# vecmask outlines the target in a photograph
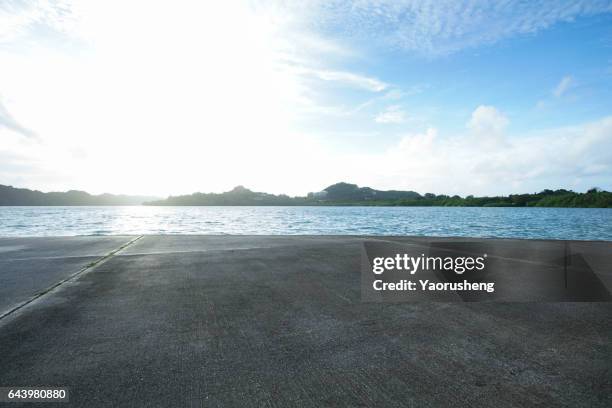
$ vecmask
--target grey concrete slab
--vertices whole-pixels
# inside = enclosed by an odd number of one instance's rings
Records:
[[[77,272],[85,266],[127,242],[134,237],[122,236],[112,237],[66,237],[44,238],[0,238],[0,315],[32,297],[32,296]]]
[[[612,307],[610,303],[459,303],[377,304],[360,302],[360,239],[352,237],[171,237],[145,237],[127,249],[0,323],[0,385],[70,386],[72,406],[393,406],[470,406],[510,407],[517,406],[577,406],[608,407],[612,402]]]
[[[581,254],[589,264],[598,274],[606,277],[611,284],[612,282],[612,242],[572,242],[571,247],[573,251]]]

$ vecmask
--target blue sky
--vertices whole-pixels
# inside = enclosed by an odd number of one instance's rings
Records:
[[[582,191],[594,186],[612,190],[612,1],[358,1],[286,2],[264,1],[230,1],[221,3],[136,1],[9,1],[0,5],[0,183],[49,190],[76,188],[88,191],[168,195],[204,191],[226,191],[238,184],[273,193],[305,194],[342,180],[378,188],[467,195],[502,194],[538,191],[545,188],[568,188]]]
[[[407,50],[381,46],[374,37],[374,46],[368,48],[367,58],[356,58],[340,68],[351,71],[366,72],[389,83],[391,88],[405,94],[396,102],[411,120],[435,123],[440,130],[459,131],[464,127],[466,119],[475,107],[483,104],[496,106],[513,120],[509,129],[521,133],[558,126],[566,126],[597,119],[610,113],[612,105],[612,13],[575,18],[573,22],[559,22],[546,29],[532,33],[514,35],[491,44],[485,43],[438,55],[428,50]],[[349,106],[368,99],[368,95],[345,92],[342,96],[331,95]],[[364,117],[363,125],[374,131],[381,127]],[[346,120],[345,128],[352,129],[352,120]],[[376,103],[370,111],[373,115],[380,106]],[[567,85],[556,91],[562,82]]]

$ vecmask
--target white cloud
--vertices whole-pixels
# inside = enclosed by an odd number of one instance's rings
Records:
[[[553,95],[558,98],[565,94],[569,89],[573,86],[574,82],[573,78],[570,76],[564,76],[560,81],[553,91]]]
[[[52,30],[59,33],[72,31],[76,22],[76,18],[74,14],[74,2],[70,0],[5,0],[0,5],[0,44],[13,41],[23,36],[27,36],[32,28],[36,26],[44,27],[48,30]]]
[[[0,99],[0,128],[4,127],[5,128],[12,131],[17,133],[27,138],[36,138],[37,136],[33,131],[25,127],[18,122],[8,110]]]
[[[371,175],[360,173],[360,182],[386,188],[402,188],[425,192],[453,194],[503,194],[540,191],[545,188],[573,188],[583,191],[595,185],[609,189],[612,178],[612,116],[597,121],[573,127],[554,129],[521,136],[502,136],[496,143],[484,144],[468,135],[460,135],[441,137],[433,127],[423,133],[406,135],[384,154],[363,159],[369,163],[368,170],[374,169]]]
[[[379,113],[375,118],[376,123],[389,124],[400,124],[406,122],[406,114],[399,105],[393,105],[387,107],[384,111]]]
[[[388,88],[388,84],[376,78],[343,71],[320,70],[316,69],[301,68],[296,70],[306,75],[310,75],[322,80],[339,82],[348,86],[366,90],[373,92],[380,92]]]
[[[489,137],[496,137],[502,134],[502,133],[510,122],[505,115],[493,106],[479,105],[473,112],[470,119],[467,124],[468,128],[473,132],[478,135]]]
[[[511,1],[447,0],[362,0],[357,2],[329,1],[324,3],[323,14],[319,19],[330,26],[339,28],[349,36],[358,38],[378,39],[383,42],[407,50],[422,52],[431,55],[447,54],[464,49],[492,43],[518,35],[535,33],[552,26],[557,23],[571,21],[577,17],[612,11],[612,3],[605,0],[571,0],[516,2]]]

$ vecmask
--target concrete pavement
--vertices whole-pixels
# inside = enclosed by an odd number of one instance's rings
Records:
[[[606,407],[612,405],[612,303],[361,303],[360,298],[360,253],[365,238],[427,245],[429,238],[174,236],[146,236],[0,321],[0,386],[70,386],[70,406],[394,406],[495,406],[577,406]],[[67,278],[89,263],[129,242],[133,237],[0,239],[0,305],[8,305],[26,299],[55,281]],[[612,243],[578,243],[586,260],[607,286],[612,262]],[[557,242],[505,240],[491,240],[492,256],[518,256],[532,244],[553,250]]]
[[[130,236],[109,236],[107,237],[76,237],[50,238],[42,237],[20,238],[0,238],[0,316],[1,316],[57,283],[68,278],[73,274],[134,238]]]

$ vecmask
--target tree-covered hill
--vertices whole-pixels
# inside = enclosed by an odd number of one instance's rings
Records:
[[[81,191],[71,190],[67,192],[50,192],[46,193],[38,191],[4,185],[0,185],[0,206],[78,206],[119,205],[138,205],[155,199],[155,197],[147,196],[140,196],[118,195],[108,194],[94,195]]]
[[[241,186],[224,193],[196,193],[189,195],[170,197],[166,199],[147,203],[145,205],[190,205],[194,206],[203,205],[277,205],[282,206],[303,205],[330,206],[328,205],[353,206],[463,206],[486,207],[587,207],[612,208],[612,193],[596,189],[592,189],[585,193],[579,193],[567,190],[544,190],[538,193],[528,194],[515,194],[507,196],[486,197],[437,195],[429,193],[422,195],[413,191],[382,191],[347,183],[337,183],[315,193],[310,193],[305,197],[290,197],[286,195],[276,195],[252,191]]]
[[[238,186],[230,191],[222,193],[194,193],[190,195],[171,196],[166,199],[145,203],[145,205],[196,206],[224,206],[228,205],[243,206],[272,206],[276,205],[280,206],[289,205],[305,205],[307,201],[303,198],[294,198],[284,195],[276,195],[258,192],[254,192],[242,186]]]

